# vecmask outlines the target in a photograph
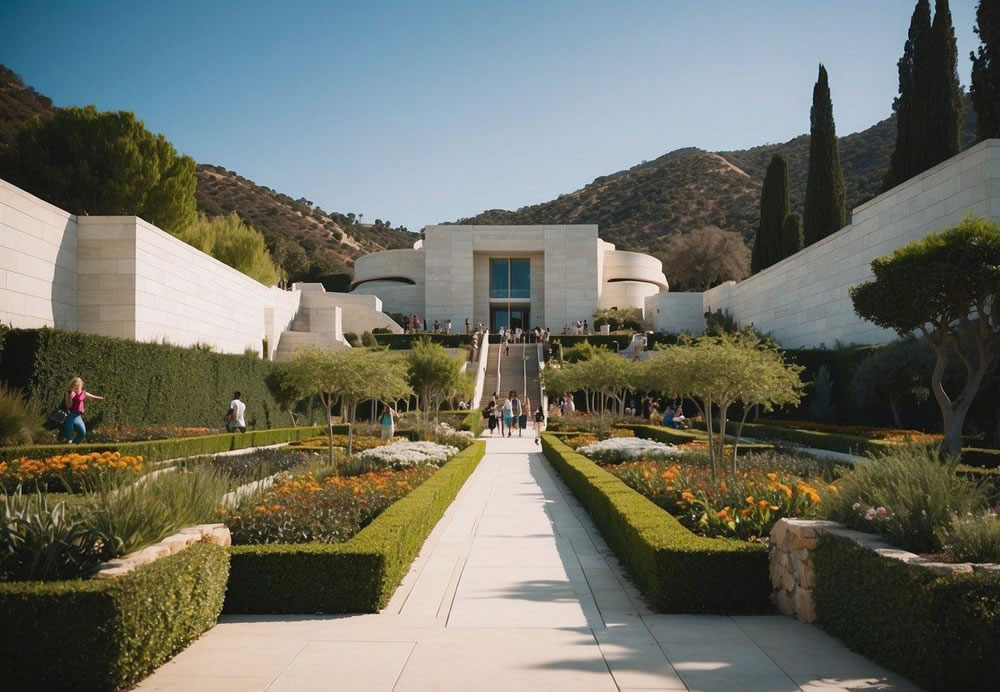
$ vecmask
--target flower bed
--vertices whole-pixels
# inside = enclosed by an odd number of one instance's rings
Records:
[[[224,512],[222,519],[231,530],[233,544],[242,545],[273,543],[342,542],[350,539],[384,510],[430,477],[436,469],[427,465],[403,471],[382,471],[347,477],[332,475],[320,480],[310,474],[278,483],[262,495],[245,498],[235,509]]]
[[[760,418],[751,422],[755,425],[778,426],[795,429],[838,434],[897,443],[940,443],[943,439],[943,435],[939,433],[928,433],[916,430],[893,428],[883,428],[859,425],[843,425],[804,420],[793,420]]]
[[[680,451],[676,446],[648,439],[633,437],[613,437],[608,439],[579,446],[576,451],[600,463],[616,463],[641,459],[654,460],[674,459],[680,455]]]
[[[398,441],[391,444],[368,449],[357,456],[361,459],[370,461],[383,468],[400,469],[430,465],[440,466],[459,451],[457,447],[424,441],[417,442],[405,441]]]
[[[22,457],[5,462],[0,461],[0,488],[12,487],[22,484],[32,487],[50,488],[72,492],[79,490],[87,478],[92,478],[99,474],[112,473],[119,475],[137,476],[143,469],[143,456],[123,456],[118,452],[107,451],[84,454],[73,453],[36,459]]]
[[[183,438],[203,436],[218,434],[219,430],[205,427],[149,426],[138,426],[134,427],[97,427],[93,429],[88,429],[87,440],[94,443],[146,441],[164,439]]]
[[[379,436],[356,434],[351,438],[352,452],[356,454],[373,448],[389,444],[390,441],[382,440]],[[306,449],[327,450],[329,444],[328,437],[320,434],[290,445],[292,449]],[[334,434],[333,439],[333,446],[346,449],[348,442],[348,434]],[[396,437],[391,441],[399,441],[405,438]]]
[[[339,613],[376,612],[387,603],[427,537],[485,453],[485,443],[477,442],[461,452],[409,494],[393,504],[350,540],[340,543],[322,543],[276,544],[235,546],[232,550],[232,570],[226,596],[225,611],[233,613]]]

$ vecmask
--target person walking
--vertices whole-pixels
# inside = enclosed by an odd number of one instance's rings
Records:
[[[439,322],[436,318],[433,324],[433,332],[437,334],[440,330],[440,324]]]
[[[394,436],[395,425],[395,421],[398,416],[397,412],[389,405],[385,404],[380,416],[381,438],[384,441],[391,441]]]
[[[237,431],[242,432],[246,432],[245,412],[246,408],[245,403],[241,401],[241,391],[235,391],[227,412],[224,417],[226,424],[227,431],[232,432]]]
[[[63,434],[68,444],[79,444],[85,439],[87,432],[83,417],[85,400],[105,401],[105,398],[88,392],[84,389],[84,381],[79,377],[75,377],[70,382],[63,401],[64,407],[68,410],[68,414],[63,424]]]
[[[487,418],[490,435],[492,436],[498,424],[497,411],[497,405],[496,394],[493,394],[484,411],[485,417]]]
[[[503,404],[502,410],[501,429],[501,437],[503,437],[505,427],[507,432],[507,437],[511,437],[511,428],[513,421],[513,406],[511,398],[514,392],[510,392],[507,396]]]
[[[545,415],[542,408],[542,404],[540,402],[534,414],[535,434],[535,444],[540,445],[540,435],[545,419]]]
[[[511,401],[512,417],[513,422],[518,425],[519,436],[520,438],[522,430],[520,422],[523,410],[521,401],[517,396],[516,390],[511,390],[509,396]],[[510,437],[510,430],[508,430],[508,437]]]
[[[530,398],[526,395],[520,409],[518,421],[519,437],[521,437],[522,431],[527,428],[528,416],[531,411]]]
[[[452,321],[449,317],[445,323],[445,334],[450,335],[452,330]]]
[[[469,318],[467,318],[469,317],[465,318],[465,332],[467,336],[471,334],[471,322]]]

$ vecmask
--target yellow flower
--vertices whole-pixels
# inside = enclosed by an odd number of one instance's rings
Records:
[[[695,499],[695,496],[689,491],[691,490],[684,490],[681,495],[682,500],[685,500],[690,501]]]
[[[753,504],[755,502],[755,498],[751,495],[746,498],[746,502],[749,504]]]

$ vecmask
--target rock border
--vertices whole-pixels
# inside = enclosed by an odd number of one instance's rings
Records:
[[[923,568],[942,576],[977,573],[1000,573],[1000,563],[947,563],[930,560],[892,546],[880,536],[850,529],[834,521],[782,518],[771,529],[769,573],[772,587],[771,599],[783,614],[793,616],[810,623],[816,620],[815,606],[812,593],[816,580],[812,554],[821,535],[831,535],[846,539],[883,557],[894,559]]]
[[[198,542],[207,542],[226,547],[231,545],[231,532],[223,523],[210,523],[185,528],[153,544],[127,555],[101,563],[97,571],[91,578],[96,579],[111,579],[123,576],[143,565],[151,563],[159,559],[176,553]]]

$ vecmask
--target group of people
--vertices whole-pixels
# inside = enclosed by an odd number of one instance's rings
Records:
[[[584,335],[590,333],[590,328],[587,319],[577,320],[572,326],[572,333],[570,325],[564,325],[562,332],[562,334],[567,335],[571,333],[575,335]]]
[[[523,436],[523,431],[527,429],[531,410],[530,398],[526,395],[522,401],[518,396],[516,390],[510,390],[503,402],[499,401],[499,393],[494,393],[482,411],[482,415],[488,422],[489,433],[493,436],[498,427],[502,438],[506,432],[506,437],[511,437],[513,430],[517,429],[519,438]],[[544,412],[540,404],[532,415],[535,434],[535,444],[539,444],[539,435],[545,419]]]
[[[405,334],[420,332],[423,324],[417,315],[404,316],[403,323],[403,329]],[[442,321],[436,318],[431,326],[431,333],[440,333],[449,335],[453,333],[453,321],[449,318]],[[464,327],[466,336],[476,333],[480,333],[485,331],[485,326],[481,321],[474,326],[470,318],[466,317]]]

